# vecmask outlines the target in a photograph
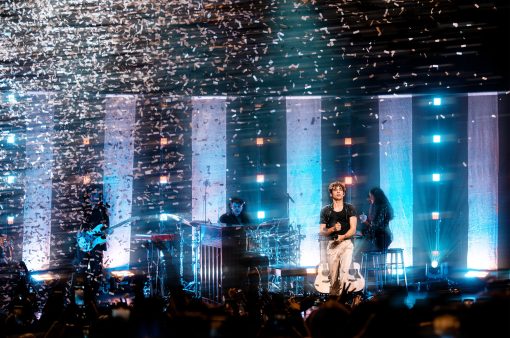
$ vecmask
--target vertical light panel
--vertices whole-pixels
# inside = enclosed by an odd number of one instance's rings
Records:
[[[412,160],[413,156],[412,147],[412,97],[407,95],[397,96],[379,96],[379,139],[380,147],[379,151],[380,165],[380,187],[386,194],[394,209],[394,219],[389,223],[394,236],[393,241],[390,247],[403,248],[406,266],[413,265],[412,251],[413,247],[413,173]]]
[[[27,104],[26,118],[26,162],[27,168],[25,172],[25,200],[23,214],[24,223],[23,228],[23,244],[22,259],[30,271],[44,270],[49,268],[50,264],[51,211],[52,189],[53,135],[54,128],[53,115],[53,107],[48,104],[50,94],[37,93],[28,95],[27,99],[32,100],[32,104]]]
[[[322,191],[321,136],[321,97],[287,97],[286,102],[287,142],[287,186],[288,194],[293,197],[295,203],[289,203],[289,224],[301,225],[301,233],[306,237],[301,241],[300,256],[300,264],[304,266],[315,265],[319,263],[320,257],[318,238],[319,226],[319,217],[321,205]]]
[[[468,101],[468,193],[469,217],[467,267],[478,269],[497,269],[498,220],[498,161],[499,155],[498,114],[497,93],[486,93],[484,94],[469,94]]]
[[[104,199],[110,206],[110,226],[113,227],[129,219],[132,213],[133,171],[134,143],[134,133],[136,110],[136,96],[120,95],[106,96],[105,111],[104,166]],[[130,260],[130,247],[131,225],[129,221],[123,225],[115,228],[109,236],[108,243],[108,248],[104,256],[104,267],[111,268],[128,267]]]
[[[193,97],[192,102],[193,110],[192,123],[192,219],[216,223],[220,215],[225,212],[226,198],[226,97]]]

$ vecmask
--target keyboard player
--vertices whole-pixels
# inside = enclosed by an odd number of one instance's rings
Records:
[[[220,216],[219,222],[224,224],[228,226],[239,225],[250,225],[250,219],[246,212],[244,207],[246,202],[241,199],[242,198],[234,197],[230,199],[229,207],[229,211]]]
[[[240,258],[240,264],[247,273],[245,280],[250,287],[253,287],[253,282],[260,283],[263,288],[267,288],[268,282],[268,275],[267,271],[269,263],[268,258],[256,252],[249,252],[247,249],[248,245],[247,244],[246,230],[241,233],[242,238],[238,239],[244,245],[240,245],[239,252],[237,252]],[[246,211],[246,202],[242,199],[238,197],[231,197],[229,203],[229,211],[221,215],[218,221],[228,227],[235,226],[240,226],[245,227],[250,226],[251,221]],[[254,275],[259,278],[253,278]]]

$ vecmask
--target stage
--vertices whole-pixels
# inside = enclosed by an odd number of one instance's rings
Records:
[[[416,2],[403,0],[341,1],[294,0],[278,1],[91,1],[7,1],[2,6],[3,31],[0,37],[0,302],[6,330],[14,336],[22,322],[27,328],[40,318],[45,332],[56,322],[68,324],[81,317],[85,306],[96,321],[96,305],[108,316],[119,307],[156,302],[162,319],[143,306],[136,319],[149,313],[166,325],[177,309],[222,310],[257,322],[282,317],[281,308],[268,310],[269,300],[310,304],[296,319],[309,318],[307,310],[326,302],[331,278],[322,256],[335,254],[323,247],[330,240],[353,241],[342,244],[343,282],[349,281],[350,295],[341,305],[370,305],[389,294],[408,310],[446,295],[470,315],[488,314],[480,297],[506,288],[510,266],[510,150],[507,133],[510,117],[510,4],[502,0]],[[352,336],[368,338],[379,333],[369,325],[397,323],[385,319],[353,324]],[[295,327],[281,336],[313,336]],[[60,309],[72,309],[76,319],[64,319]],[[141,336],[156,335],[145,321]],[[415,326],[433,321],[429,311]],[[202,329],[216,321],[209,319],[192,328]],[[464,317],[467,333],[478,333]],[[177,322],[176,336],[186,335]],[[480,313],[467,310],[472,302]],[[209,336],[222,336],[211,328]]]
[[[449,275],[435,274],[426,275],[425,267],[406,267],[407,285],[402,283],[398,285],[389,281],[380,288],[375,287],[373,276],[364,277],[364,284],[362,290],[355,290],[347,293],[363,295],[363,301],[397,290],[405,295],[407,305],[411,307],[417,302],[442,296],[454,301],[475,300],[488,291],[498,289],[508,292],[510,285],[510,271],[506,270],[475,274],[470,271],[450,271]],[[181,278],[179,282],[172,285],[165,283],[166,276],[162,276],[158,279],[141,270],[132,269],[130,270],[104,270],[105,275],[96,294],[87,296],[94,298],[98,306],[109,307],[118,302],[131,303],[135,297],[169,299],[173,292],[183,292],[192,298],[217,306],[224,306],[228,291],[221,295],[216,299],[212,299],[206,289],[200,286],[200,281],[187,281]],[[15,264],[0,266],[0,276],[2,283],[2,308],[5,312],[16,299],[16,292],[27,291],[36,302],[39,313],[43,310],[49,295],[56,290],[64,291],[67,301],[73,303],[74,289],[87,286],[84,280],[77,282],[80,277],[71,269],[37,271],[26,273]],[[328,294],[321,293],[314,285],[318,276],[317,266],[292,266],[276,265],[267,267],[266,271],[246,271],[246,275],[240,279],[238,285],[231,285],[235,292],[244,293],[255,289],[260,296],[264,293],[278,295],[285,298],[314,298],[319,300],[328,298]],[[263,273],[267,274],[266,280],[260,277]],[[21,283],[27,287],[20,287]]]

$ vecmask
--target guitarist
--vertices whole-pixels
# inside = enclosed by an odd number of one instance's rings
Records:
[[[102,281],[103,277],[103,269],[102,265],[103,257],[103,252],[107,249],[105,243],[96,246],[91,250],[87,252],[82,251],[79,247],[77,248],[78,264],[78,273],[84,275],[89,283],[93,296],[97,292]],[[106,230],[110,225],[108,209],[110,206],[102,201],[102,194],[94,190],[92,193],[86,192],[84,195],[84,201],[83,205],[84,219],[81,231],[89,231],[95,228],[97,225],[102,224],[101,229],[104,229],[102,236],[106,236]]]
[[[332,199],[332,203],[322,208],[320,214],[320,235],[324,236],[328,238],[327,251],[327,259],[329,267],[330,287],[330,295],[340,295],[344,286],[348,286],[350,277],[349,272],[352,262],[354,245],[352,239],[356,232],[357,218],[355,209],[351,204],[344,202],[346,191],[345,185],[339,181],[335,181],[329,184],[328,190]]]

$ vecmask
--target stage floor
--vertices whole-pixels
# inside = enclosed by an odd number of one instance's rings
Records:
[[[397,295],[405,297],[405,303],[410,307],[423,302],[440,297],[447,297],[452,300],[459,301],[474,302],[489,291],[501,289],[510,290],[510,270],[494,271],[485,276],[466,277],[463,271],[452,272],[449,276],[426,276],[422,273],[422,269],[409,267],[407,271],[407,285],[386,285],[381,289],[376,289],[369,277],[362,292],[364,300],[393,293]],[[67,270],[32,272],[27,276],[20,275],[19,271],[3,269],[0,275],[2,284],[1,290],[0,309],[6,312],[10,304],[20,291],[19,285],[26,283],[27,289],[35,299],[40,312],[44,307],[50,294],[57,289],[66,292],[68,303],[73,301],[73,285],[76,281],[73,273]],[[328,295],[318,292],[314,286],[317,272],[316,267],[305,266],[301,267],[271,266],[268,270],[267,279],[256,279],[253,285],[254,278],[239,286],[239,292],[256,289],[261,293],[277,294],[287,298],[303,298],[308,297],[323,299]],[[163,288],[164,280],[156,281],[139,272],[132,273],[126,272],[114,275],[108,272],[94,298],[99,306],[108,306],[120,302],[131,303],[136,294],[141,295],[146,298],[155,297],[167,298],[171,297],[171,290]],[[177,286],[194,299],[201,299],[201,291],[197,282],[182,280],[182,284]]]

